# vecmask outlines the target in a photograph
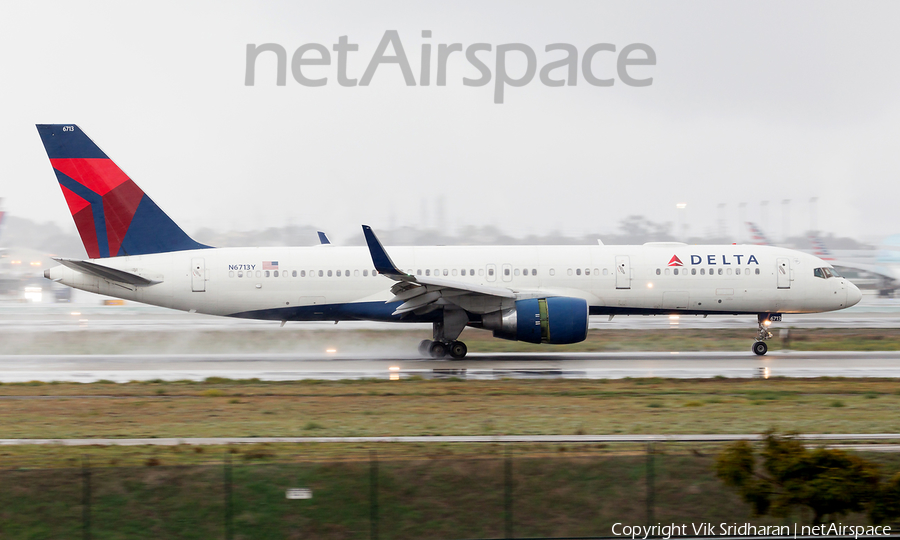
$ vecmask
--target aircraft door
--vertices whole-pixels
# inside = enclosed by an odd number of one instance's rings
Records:
[[[631,283],[631,273],[629,257],[627,256],[616,256],[616,289],[630,289]]]
[[[777,289],[791,289],[791,279],[790,258],[777,258]]]
[[[193,292],[205,292],[205,278],[206,274],[204,258],[192,258],[191,263],[191,283]]]
[[[502,264],[502,272],[501,277],[504,282],[508,282],[512,280],[512,268],[511,264]]]
[[[496,280],[496,264],[487,264],[486,267],[486,281],[492,282]]]

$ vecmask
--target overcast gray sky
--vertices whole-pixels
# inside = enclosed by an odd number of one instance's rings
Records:
[[[746,219],[760,222],[759,202],[769,200],[768,231],[777,238],[783,235],[782,199],[791,199],[790,233],[797,234],[810,228],[809,199],[817,196],[819,229],[868,239],[899,232],[900,114],[900,5],[895,2],[307,2],[6,2],[0,10],[0,65],[3,69],[0,197],[11,214],[74,228],[33,124],[77,123],[188,233],[205,226],[226,230],[301,224],[320,226],[338,240],[357,233],[359,224],[433,226],[442,221],[452,232],[467,224],[493,224],[516,236],[554,229],[571,234],[613,231],[623,217],[639,213],[655,221],[677,221],[675,203],[687,203],[685,219],[694,234],[715,230],[719,204],[724,203],[729,234],[737,234],[738,203],[747,202]],[[504,105],[493,104],[493,86],[463,87],[462,77],[478,78],[478,72],[459,53],[448,62],[448,86],[416,86],[406,87],[397,66],[381,65],[369,87],[338,86],[336,66],[307,68],[312,76],[328,76],[326,87],[303,87],[289,76],[285,86],[276,86],[273,65],[259,61],[255,87],[244,86],[246,44],[279,43],[290,53],[307,42],[332,46],[342,34],[360,46],[347,65],[350,77],[360,78],[385,31],[397,30],[418,80],[421,44],[524,43],[536,50],[538,68],[562,55],[543,51],[548,43],[571,43],[582,53],[589,45],[646,43],[656,51],[657,65],[631,68],[637,77],[654,77],[650,87],[591,87],[579,73],[577,87],[549,88],[536,79],[522,88],[506,88]],[[600,75],[615,76],[615,60],[599,55],[593,64]],[[524,66],[514,62],[509,71],[516,77]],[[482,55],[493,71],[494,52]]]

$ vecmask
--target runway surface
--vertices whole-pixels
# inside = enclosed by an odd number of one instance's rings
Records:
[[[759,440],[765,436],[757,434],[646,434],[642,435],[522,435],[466,436],[334,437],[230,437],[208,438],[127,438],[41,439],[0,439],[0,445],[42,445],[55,444],[67,446],[104,445],[133,446],[147,445],[170,446],[183,444],[196,445],[246,444],[257,443],[629,443],[674,442],[725,442],[743,440]],[[799,440],[812,441],[876,441],[900,439],[900,433],[876,433],[872,434],[801,434],[796,436]],[[869,449],[878,446],[883,450],[896,451],[900,445],[870,445],[841,445],[848,448]]]
[[[771,377],[879,377],[900,378],[900,352],[800,352],[778,351],[760,358],[748,352],[637,353],[566,353],[532,354],[515,353],[473,354],[461,361],[424,359],[398,356],[364,358],[348,355],[245,354],[123,355],[0,355],[0,382],[54,381],[89,382],[104,380],[123,382],[134,380],[202,380],[210,376],[239,379],[284,380],[316,379],[331,380],[371,378],[382,379],[398,379],[416,376],[427,378],[455,377],[468,380],[514,378],[622,378],[629,377],[706,378],[720,376],[732,378]]]

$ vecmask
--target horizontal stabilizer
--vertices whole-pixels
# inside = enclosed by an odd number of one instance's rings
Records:
[[[58,258],[53,259],[67,267],[82,273],[99,277],[111,281],[129,284],[140,287],[151,286],[160,283],[161,281],[149,279],[134,273],[112,268],[88,261],[72,259]]]

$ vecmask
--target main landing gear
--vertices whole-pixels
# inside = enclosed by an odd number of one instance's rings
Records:
[[[465,357],[467,353],[467,347],[465,343],[461,341],[452,341],[446,342],[440,341],[424,340],[419,344],[418,351],[423,356],[430,356],[433,358],[442,358],[448,355],[454,359],[460,359]]]
[[[465,357],[467,353],[467,346],[461,341],[456,341],[468,322],[468,314],[460,309],[448,309],[444,307],[442,321],[433,323],[433,340],[424,340],[419,344],[418,351],[423,356],[430,356],[434,358],[442,358],[448,355],[454,359],[460,359]]]
[[[781,314],[758,314],[758,332],[756,340],[752,347],[752,351],[757,355],[761,356],[766,354],[768,350],[768,347],[764,340],[772,339],[773,335],[769,330],[770,323],[781,321]]]

